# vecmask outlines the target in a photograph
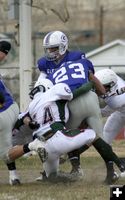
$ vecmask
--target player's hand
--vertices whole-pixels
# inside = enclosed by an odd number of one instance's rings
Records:
[[[40,127],[40,123],[39,125],[38,123],[34,121],[30,121],[29,124],[29,126],[32,130],[37,129]]]

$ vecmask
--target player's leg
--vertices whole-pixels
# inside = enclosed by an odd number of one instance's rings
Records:
[[[5,158],[8,162],[13,161],[25,154],[29,153],[30,151],[34,151],[38,152],[38,150],[39,148],[44,149],[44,142],[41,141],[37,139],[34,140],[34,141],[27,143],[23,145],[17,145],[10,148],[7,152],[5,156]]]
[[[0,145],[0,155],[1,159],[3,159],[6,164],[9,171],[9,181],[11,185],[15,185],[20,183],[19,178],[17,173],[16,168],[15,162],[8,163],[4,158],[5,158],[6,153],[12,146],[12,129],[16,120],[17,119],[19,110],[17,105],[16,103],[11,106],[4,112],[0,113]]]
[[[86,114],[87,122],[89,126],[93,129],[94,129],[97,134],[98,135],[102,137],[103,133],[102,129],[103,125],[102,127],[101,113],[100,111],[98,98],[96,94],[93,93],[89,96],[92,98],[88,98],[90,97],[88,96],[86,104],[85,104],[85,100],[84,98],[79,102],[80,108],[79,110],[78,108],[78,114],[80,114],[80,110],[81,108],[81,113],[82,111],[81,107],[82,108],[84,108],[85,105],[86,105],[87,108],[87,102],[89,102],[89,106],[90,105]],[[109,181],[115,180],[114,177],[118,178],[115,175],[114,169],[113,167],[113,163],[112,166],[110,161],[105,159],[106,160],[104,160],[106,164],[107,174],[106,181],[109,180],[107,181],[111,180]],[[76,115],[76,122],[73,123],[73,125],[79,122],[79,119]],[[102,154],[101,149],[99,149],[100,156]],[[75,120],[75,112],[73,116],[74,118]],[[97,148],[99,147],[96,147],[100,144],[96,144],[98,145],[94,147]],[[84,116],[84,109],[83,111],[83,118]],[[82,103],[83,105],[83,106],[81,105]],[[82,116],[81,117],[83,120]],[[106,146],[105,148],[107,148]]]
[[[110,159],[110,161],[105,159],[102,157],[104,160],[106,167],[107,172],[106,173],[106,177],[104,182],[106,183],[110,183],[115,182],[118,178],[117,174],[114,169],[113,164],[113,163]],[[97,118],[99,117],[95,115],[95,116],[88,118],[87,121],[90,126],[93,127],[94,130],[96,130],[96,134],[97,133],[101,132],[102,134],[101,122],[100,118]],[[99,153],[101,156],[102,154],[101,149],[98,150],[96,149]],[[97,147],[95,146],[94,146],[95,148]],[[101,133],[100,135],[102,135]],[[105,148],[107,148],[106,146]]]
[[[104,160],[106,166],[107,174],[106,176],[105,183],[111,184],[111,183],[116,181],[118,178],[118,176],[114,169],[113,165],[113,161],[112,160],[104,159],[102,150],[101,149],[97,149],[99,144],[97,144],[97,146],[95,145],[96,146],[94,146],[99,153]],[[102,131],[103,132],[101,116],[100,118],[100,113],[99,111],[96,113],[93,112],[93,116],[88,117],[87,120],[88,125],[93,129],[94,129],[98,137],[99,135],[100,139],[100,140],[99,140],[101,144],[101,138],[103,137]],[[108,145],[104,145],[105,150],[106,152],[108,148],[107,146]],[[109,148],[110,150],[111,148],[111,147]]]
[[[48,152],[48,157],[46,161],[44,162],[43,163],[43,169],[46,175],[47,180],[49,177],[49,180],[54,179],[58,176],[59,164],[59,154],[55,152],[56,153]],[[45,149],[48,150],[48,148]]]
[[[124,119],[122,115],[121,117],[121,113],[117,111],[113,113],[108,117],[108,118],[104,126],[103,133],[103,137],[105,141],[109,144],[113,143],[112,142],[118,134],[122,127],[123,128],[125,124],[125,117]]]
[[[83,121],[89,117],[96,115],[96,118],[100,118],[100,111],[98,99],[97,95],[93,92],[91,91],[77,98],[70,102],[69,103],[70,117],[68,122],[67,125],[68,128],[72,128],[73,129],[80,126]],[[76,151],[69,153],[69,158],[72,165],[72,168],[71,173],[74,172],[72,173],[76,172],[79,175],[81,175],[82,173],[79,174],[80,164],[80,156],[78,152]],[[97,131],[97,128],[95,123],[91,122],[93,126],[95,131]],[[102,127],[102,123],[98,129],[101,129]],[[100,130],[97,132],[101,132]],[[90,121],[92,121],[91,118]],[[101,124],[101,121],[100,122]],[[84,151],[84,148],[83,149]]]
[[[70,130],[64,131],[66,130],[61,131],[57,131],[54,136],[47,141],[44,146],[48,154],[48,157],[44,164],[44,167],[43,167],[48,177],[51,175],[49,174],[55,174],[58,172],[59,162],[59,158],[61,155],[71,151],[72,150],[76,149],[84,145],[90,145],[94,139],[95,137],[95,132],[91,129],[86,129],[85,131],[81,131],[76,129],[74,130]]]
[[[113,151],[110,145],[107,143],[101,138],[96,138],[96,139],[93,143],[93,145],[95,148],[99,153],[105,162],[107,164],[111,162],[114,162],[122,173],[125,174],[125,166],[123,162],[122,164],[122,162],[118,157]],[[114,183],[112,182],[117,180],[118,179],[113,179],[113,177],[112,176],[110,177],[110,171],[109,174],[106,175],[109,175],[108,180],[107,178],[107,183],[109,184]],[[112,173],[112,167],[111,169],[111,175],[114,175]]]
[[[22,126],[21,126],[19,130],[15,129],[13,131],[12,140],[13,146],[26,144],[27,143],[32,141],[33,139],[32,135],[33,131],[34,130],[31,130],[28,126],[24,125]],[[34,153],[31,151],[29,152],[23,156],[27,157],[30,156]]]

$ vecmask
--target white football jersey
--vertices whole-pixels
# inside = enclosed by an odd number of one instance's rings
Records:
[[[55,85],[44,93],[40,92],[37,93],[32,101],[29,105],[29,109],[28,110],[30,115],[33,120],[40,124],[40,128],[35,131],[34,131],[33,135],[36,134],[40,136],[47,132],[47,131],[51,129],[50,126],[52,123],[62,121],[67,122],[67,121],[69,117],[69,113],[67,105],[67,102],[73,98],[73,95],[68,85],[67,85],[63,83],[60,83]],[[65,100],[67,101],[63,101],[64,100]]]

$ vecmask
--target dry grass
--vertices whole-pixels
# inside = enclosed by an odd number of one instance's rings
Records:
[[[81,164],[84,170],[85,175],[83,179],[78,181],[73,182],[69,181],[57,182],[58,183],[43,182],[39,183],[35,181],[35,177],[39,176],[39,172],[41,169],[40,162],[37,156],[33,156],[29,158],[22,158],[17,161],[17,167],[21,178],[22,184],[21,186],[10,186],[8,183],[8,173],[6,168],[4,164],[0,161],[0,200],[108,200],[110,196],[110,187],[103,184],[103,181],[105,177],[105,167],[103,162],[96,151],[92,147],[88,151],[83,154],[82,153]],[[125,145],[124,141],[118,141],[113,143],[113,147],[115,151],[119,156],[123,156],[124,148],[125,150]],[[61,166],[61,170],[68,171],[70,170],[70,163],[66,163]],[[125,180],[119,180],[117,184],[125,184]]]

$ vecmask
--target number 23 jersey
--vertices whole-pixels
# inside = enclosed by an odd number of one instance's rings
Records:
[[[64,63],[63,65],[53,73],[49,75],[48,74],[48,78],[53,82],[53,84],[61,83],[65,83],[69,86],[72,91],[77,88],[86,83],[89,81],[89,74],[91,71],[94,75],[94,69],[93,65],[89,60],[85,59],[81,59],[77,61],[72,61]]]

